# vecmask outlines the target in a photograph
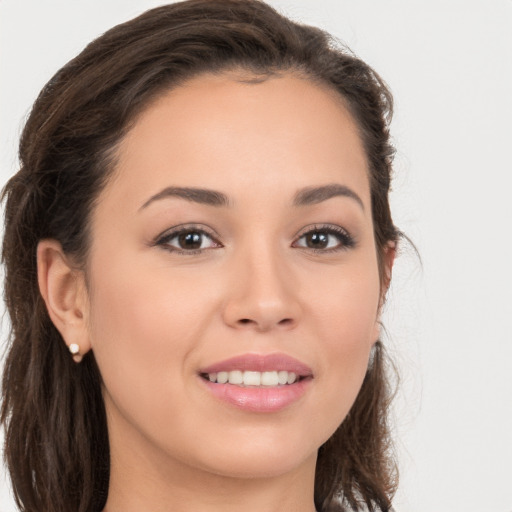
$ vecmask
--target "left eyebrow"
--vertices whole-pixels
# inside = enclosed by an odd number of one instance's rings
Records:
[[[293,206],[305,206],[317,204],[337,196],[347,197],[355,200],[364,212],[364,205],[362,200],[358,194],[348,187],[340,184],[329,184],[324,186],[314,187],[308,187],[300,190],[294,195]]]

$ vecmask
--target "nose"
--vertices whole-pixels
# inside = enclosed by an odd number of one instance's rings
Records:
[[[297,294],[298,280],[279,251],[261,250],[239,257],[232,263],[230,272],[231,276],[227,299],[224,305],[223,314],[224,323],[233,328],[263,332],[274,330],[287,330],[292,329],[298,324],[301,313],[301,309]]]

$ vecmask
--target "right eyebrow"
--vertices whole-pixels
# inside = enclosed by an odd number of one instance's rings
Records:
[[[212,206],[230,206],[231,203],[228,197],[224,193],[217,191],[192,187],[167,187],[162,190],[148,199],[140,208],[139,211],[148,207],[152,202],[171,197],[177,197],[189,201]]]

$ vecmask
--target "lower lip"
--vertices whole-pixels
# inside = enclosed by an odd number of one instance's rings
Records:
[[[304,379],[290,385],[285,385],[273,387],[245,387],[229,384],[225,384],[213,383],[205,379],[200,377],[207,388],[218,398],[223,401],[240,409],[251,412],[276,412],[286,408],[298,400],[305,394],[311,379]]]

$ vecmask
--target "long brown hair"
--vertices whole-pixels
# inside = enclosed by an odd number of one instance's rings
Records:
[[[358,125],[367,155],[375,236],[382,282],[386,282],[382,266],[385,247],[399,235],[392,222],[388,200],[393,152],[388,131],[392,110],[392,98],[384,83],[372,69],[320,29],[292,22],[259,0],[192,0],[155,8],[133,20],[117,26],[91,43],[51,79],[37,98],[22,135],[19,152],[21,168],[8,182],[2,194],[6,207],[2,258],[5,265],[5,298],[12,325],[3,381],[2,421],[6,429],[5,454],[18,507],[26,512],[98,512],[105,506],[109,476],[109,445],[101,379],[92,351],[76,366],[48,314],[37,285],[36,246],[42,238],[58,239],[66,253],[85,266],[90,238],[89,221],[95,201],[111,174],[115,161],[115,148],[138,115],[157,95],[201,73],[243,68],[262,80],[276,73],[294,72],[340,93]],[[349,414],[329,441],[319,449],[315,487],[315,503],[319,511],[388,510],[397,482],[387,423],[390,392],[383,346],[380,340],[375,346],[362,388]]]

